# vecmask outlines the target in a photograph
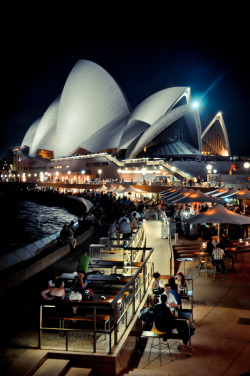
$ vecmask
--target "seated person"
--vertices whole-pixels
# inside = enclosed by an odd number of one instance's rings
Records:
[[[163,286],[160,283],[160,273],[156,272],[153,274],[154,280],[152,284],[152,291],[154,294],[154,289],[159,289]]]
[[[182,272],[178,272],[177,274],[178,282],[178,292],[180,293],[181,290],[185,292],[187,295],[188,291],[188,285],[184,275]]]
[[[73,248],[77,247],[76,246],[76,239],[75,239],[73,230],[71,225],[69,225],[67,231],[67,238]]]
[[[72,291],[77,291],[81,293],[82,293],[82,290],[86,289],[88,284],[88,281],[85,273],[83,272],[79,272],[77,278],[73,283],[72,289],[74,290]]]
[[[63,245],[67,243],[68,242],[67,235],[68,230],[68,226],[69,225],[65,224],[60,232],[60,233],[59,241],[60,245]]]
[[[171,312],[167,305],[168,301],[167,295],[162,293],[161,298],[161,303],[160,303],[155,306],[155,325],[156,329],[162,332],[167,332],[165,340],[170,333],[171,335],[172,329],[176,328],[179,334],[183,341],[184,346],[188,343],[189,337],[189,329],[186,321],[181,321],[177,320]]]
[[[212,239],[211,237],[207,240],[206,245],[206,252],[210,254],[211,256],[214,249],[215,248],[213,242],[212,244]]]
[[[165,284],[164,289],[163,295],[167,295],[167,307],[169,307],[172,313],[173,311],[174,313],[174,308],[179,308],[176,300],[174,296],[171,292],[171,288],[170,284]]]
[[[224,250],[220,247],[220,242],[213,251],[212,254],[212,264],[215,265],[215,269],[216,267],[216,265],[220,264],[221,266],[221,270],[223,274],[225,273],[225,269],[224,260],[225,254]]]
[[[41,296],[42,296],[44,300],[49,301],[53,300],[58,301],[60,301],[64,299],[65,297],[65,290],[63,282],[59,277],[55,282],[55,286],[53,287],[51,287],[42,291],[41,292]]]
[[[179,306],[181,306],[181,296],[178,289],[178,285],[175,283],[175,279],[174,277],[170,277],[168,282],[171,288],[170,292],[175,298],[178,305]]]
[[[55,273],[53,277],[54,278],[51,278],[48,282],[48,288],[56,287],[55,286],[56,281],[60,278],[60,275],[57,273]],[[64,282],[62,280],[62,286],[64,286]]]

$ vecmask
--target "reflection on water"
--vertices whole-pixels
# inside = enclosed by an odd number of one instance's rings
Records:
[[[1,245],[1,254],[10,252],[40,239],[61,230],[64,223],[68,223],[73,220],[74,222],[77,221],[78,217],[68,212],[66,209],[57,207],[48,207],[43,205],[39,205],[32,202],[25,201],[12,200],[10,196],[6,195],[0,195],[0,223]]]

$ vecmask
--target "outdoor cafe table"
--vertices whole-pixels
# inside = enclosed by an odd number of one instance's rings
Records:
[[[101,275],[98,274],[88,274],[87,278],[89,282],[94,283],[98,283],[102,282],[102,283],[111,285],[112,284],[119,284],[124,285],[128,283],[130,281],[131,277],[132,276],[125,276],[122,274]]]
[[[102,274],[91,274],[91,273],[87,275],[87,280],[92,283],[98,283],[102,282],[102,283],[111,285],[112,284],[116,284],[123,285],[127,284],[130,280],[132,276],[125,276],[122,274],[100,275]],[[65,281],[68,285],[69,283],[73,283],[74,279],[77,278],[77,272],[73,272],[75,273],[62,273],[60,276],[61,279]]]
[[[102,268],[110,268],[112,272],[115,272],[117,268],[118,269],[128,269],[139,268],[142,264],[142,262],[125,262],[125,263],[121,260],[110,260],[96,259],[92,259],[93,264],[91,264],[89,265],[89,269]],[[91,274],[91,273],[92,272],[88,273]]]

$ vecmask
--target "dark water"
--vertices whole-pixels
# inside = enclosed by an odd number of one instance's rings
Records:
[[[0,233],[1,239],[0,254],[8,253],[56,232],[61,230],[64,223],[68,223],[73,220],[74,222],[78,220],[78,217],[70,213],[66,209],[59,207],[54,207],[42,205],[27,201],[23,201],[15,199],[9,195],[0,193]]]

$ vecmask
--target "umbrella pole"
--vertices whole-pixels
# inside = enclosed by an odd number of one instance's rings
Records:
[[[218,223],[217,226],[217,235],[220,243],[220,223]]]
[[[245,200],[243,201],[244,203],[244,212],[243,212],[245,216]]]

